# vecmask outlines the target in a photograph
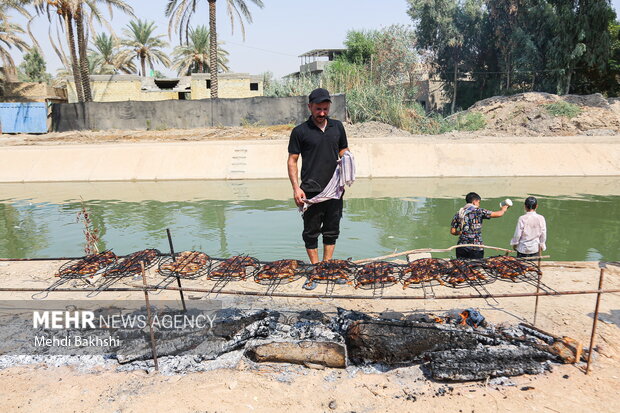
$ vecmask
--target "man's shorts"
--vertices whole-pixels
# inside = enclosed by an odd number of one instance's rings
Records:
[[[456,250],[456,258],[461,259],[482,259],[484,256],[484,251],[482,248],[464,247],[457,247]]]
[[[343,203],[343,198],[338,199],[332,199],[310,206],[303,215],[304,227],[302,234],[306,249],[316,249],[318,246],[318,237],[322,233],[323,245],[334,245],[339,235],[339,225],[342,217]],[[306,194],[309,199],[314,195]]]

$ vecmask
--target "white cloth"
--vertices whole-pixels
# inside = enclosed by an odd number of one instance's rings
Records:
[[[546,250],[546,242],[547,234],[545,218],[534,211],[528,211],[527,213],[519,217],[516,227],[514,235],[510,243],[511,245],[516,246],[517,251],[526,254],[539,253],[539,247],[542,251]]]
[[[322,192],[310,199],[304,200],[304,205],[298,208],[302,214],[312,205],[331,199],[340,199],[344,192],[344,185],[351,186],[355,180],[355,172],[356,174],[354,155],[348,150],[343,153],[342,157],[338,160],[336,168],[332,177]]]

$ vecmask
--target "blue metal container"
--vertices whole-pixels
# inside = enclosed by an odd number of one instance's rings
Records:
[[[3,133],[47,133],[47,103],[28,102],[26,103],[0,103],[0,131]]]

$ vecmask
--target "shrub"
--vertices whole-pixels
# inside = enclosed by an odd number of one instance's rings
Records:
[[[476,131],[482,129],[486,126],[486,122],[484,116],[480,113],[476,112],[472,113],[470,112],[461,116],[457,116],[456,121],[455,130],[464,131]]]
[[[566,117],[570,119],[580,114],[582,110],[579,106],[563,101],[553,103],[544,105],[544,106],[548,113],[555,117],[562,116]]]

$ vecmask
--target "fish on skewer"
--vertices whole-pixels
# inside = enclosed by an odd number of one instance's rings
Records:
[[[449,262],[451,262],[452,268],[447,275],[445,281],[450,284],[455,285],[470,281],[469,282],[486,280],[487,278],[479,262],[469,262],[468,260],[458,259],[454,259]]]
[[[317,264],[309,275],[307,280],[311,283],[315,281],[332,281],[338,284],[351,283],[349,280],[349,274],[354,265],[351,262],[346,260],[339,260],[333,259],[331,260],[323,261]]]
[[[396,283],[397,279],[394,273],[395,266],[392,263],[379,261],[377,262],[372,262],[365,265],[357,272],[356,279],[355,288],[359,288],[361,286]]]
[[[55,275],[57,277],[65,277],[73,275],[77,275],[86,276],[95,274],[98,271],[116,262],[118,257],[110,250],[99,253],[89,255],[73,264],[61,268]]]
[[[443,284],[442,276],[451,270],[451,266],[449,262],[441,259],[431,258],[423,258],[410,262],[403,270],[403,289],[405,289],[412,284],[420,284],[424,282],[429,282],[435,280],[442,284]]]
[[[217,268],[210,272],[209,277],[211,279],[220,279],[224,278],[229,279],[236,279],[245,280],[248,275],[248,269],[257,268],[259,264],[258,260],[252,257],[246,256],[234,256],[222,262],[221,262]]]
[[[160,266],[159,272],[163,273],[167,271],[178,274],[182,276],[190,276],[194,275],[204,268],[208,264],[210,257],[205,253],[197,251],[183,251],[176,256],[176,261],[171,261]]]
[[[145,249],[133,253],[128,256],[121,262],[105,272],[102,276],[113,276],[123,274],[135,274],[142,271],[142,267],[141,263],[143,263],[146,268],[156,259],[160,252],[156,249]]]
[[[257,283],[270,280],[283,280],[287,279],[290,281],[294,281],[298,269],[303,263],[302,261],[290,259],[282,259],[265,264],[259,272],[255,274],[254,278]]]
[[[515,281],[516,278],[523,276],[530,272],[533,272],[539,275],[542,274],[539,268],[533,264],[524,262],[515,257],[509,256],[498,256],[496,257],[489,257],[485,262],[486,267],[497,274],[502,278],[509,279]]]

